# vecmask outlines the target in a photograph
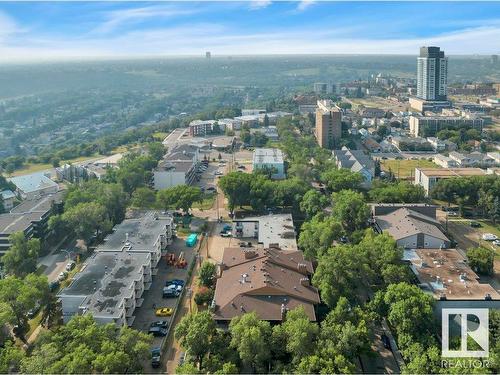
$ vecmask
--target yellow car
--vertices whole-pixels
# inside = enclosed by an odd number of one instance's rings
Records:
[[[173,308],[169,308],[165,307],[164,308],[160,308],[156,309],[155,314],[157,316],[163,317],[167,316],[171,316],[173,313]]]

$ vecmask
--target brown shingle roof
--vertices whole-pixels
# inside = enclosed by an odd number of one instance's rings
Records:
[[[306,261],[300,251],[285,251],[277,249],[261,249],[243,250],[239,248],[225,248],[221,268],[223,273],[217,282],[215,294],[215,302],[216,308],[214,314],[216,320],[229,320],[236,316],[249,312],[255,311],[260,318],[266,320],[282,320],[281,306],[289,310],[302,305],[311,320],[315,321],[314,305],[320,302],[317,289],[311,286],[308,277],[312,272],[312,266],[310,262]]]
[[[437,220],[407,208],[401,208],[386,215],[376,216],[375,219],[377,224],[383,232],[384,230],[391,235],[396,241],[416,234],[421,233],[446,241],[449,241],[447,237],[439,230],[440,224]]]

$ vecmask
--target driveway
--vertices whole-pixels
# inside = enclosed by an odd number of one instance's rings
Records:
[[[142,305],[135,310],[135,318],[132,327],[147,333],[151,323],[160,320],[166,320],[170,321],[170,318],[164,317],[157,317],[155,314],[155,308],[166,307],[176,308],[179,298],[174,298],[162,299],[162,293],[165,282],[170,279],[181,279],[185,281],[187,279],[188,267],[184,269],[180,269],[173,266],[168,266],[164,258],[158,264],[158,273],[153,278],[152,284],[149,290],[144,292]],[[174,253],[177,259],[181,252],[183,252],[189,266],[195,254],[195,250],[186,246],[183,239],[177,238],[167,249],[169,253]],[[153,369],[149,362],[145,367],[146,372],[163,372],[165,360],[165,356],[162,355],[163,364],[157,369]],[[154,337],[152,347],[162,347],[165,337]],[[176,328],[172,325],[171,329]],[[164,352],[168,350],[166,347]]]

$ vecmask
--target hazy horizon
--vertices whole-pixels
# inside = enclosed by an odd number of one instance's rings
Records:
[[[116,59],[200,56],[210,50],[214,56],[350,55],[415,55],[421,45],[438,45],[449,55],[483,55],[500,54],[500,2],[363,2],[263,1],[231,2],[84,2],[0,2],[0,61],[47,61],[89,59]]]

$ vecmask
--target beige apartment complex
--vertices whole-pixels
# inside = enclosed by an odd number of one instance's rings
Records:
[[[342,116],[340,108],[335,105],[331,100],[321,100],[317,102],[316,117],[316,136],[318,143],[322,148],[333,149],[337,146],[341,136]]]

